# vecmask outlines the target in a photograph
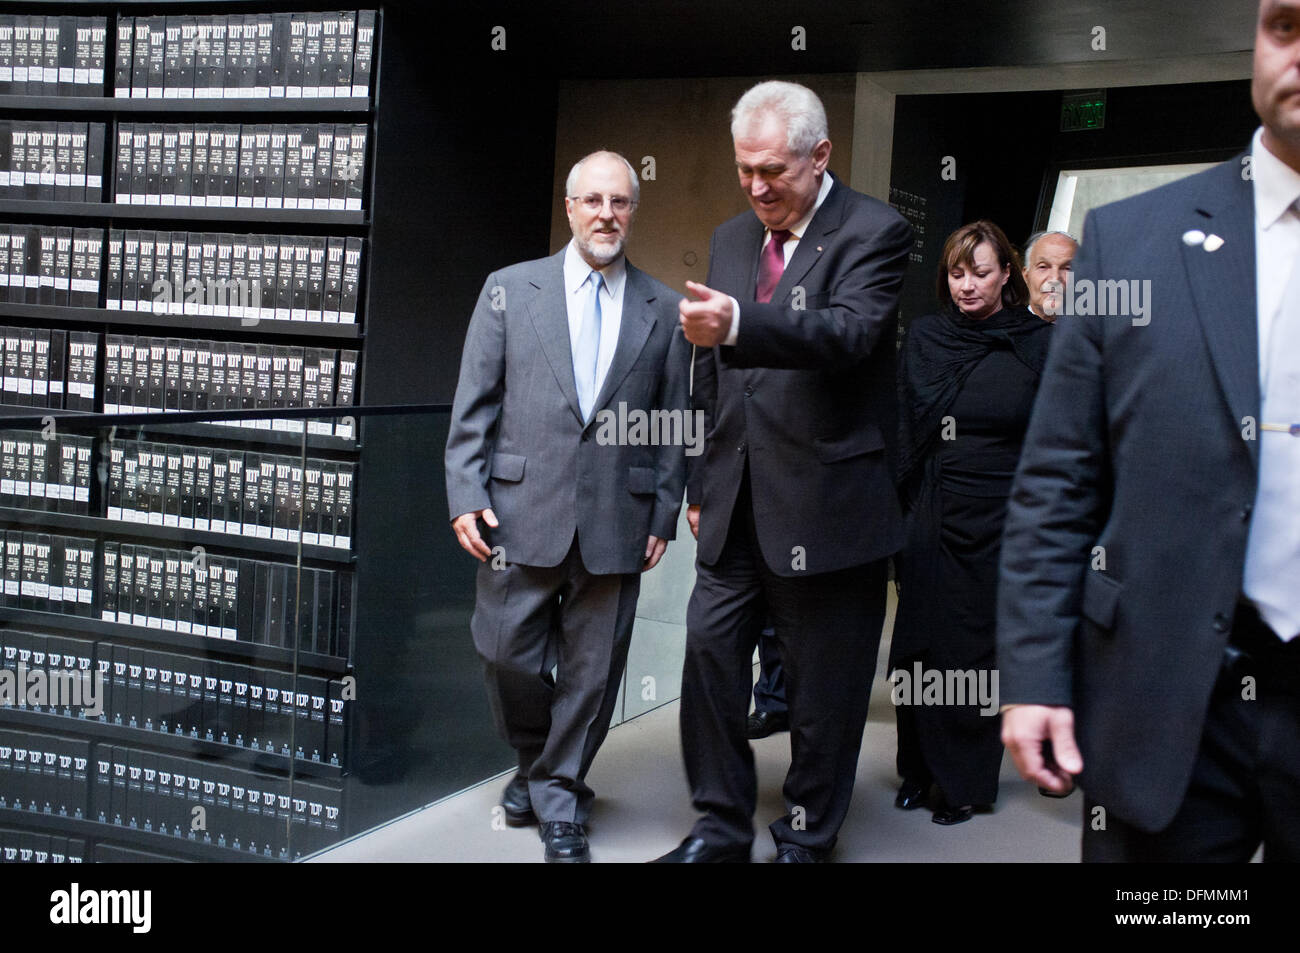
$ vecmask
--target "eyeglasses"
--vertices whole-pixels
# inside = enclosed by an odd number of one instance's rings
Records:
[[[580,202],[588,211],[595,212],[602,210],[606,201],[606,197],[599,193],[591,193],[581,196],[569,196],[573,201]],[[608,201],[612,210],[616,213],[624,213],[630,210],[636,204],[627,196],[616,195],[608,197]]]

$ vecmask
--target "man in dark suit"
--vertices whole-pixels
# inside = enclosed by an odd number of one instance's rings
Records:
[[[518,754],[518,771],[501,801],[508,825],[540,823],[547,861],[581,862],[589,859],[585,824],[594,795],[584,779],[609,725],[626,659],[642,572],[656,566],[675,530],[684,481],[690,351],[677,324],[676,293],[626,262],[623,250],[638,198],[638,179],[625,158],[603,151],[580,160],[567,179],[565,204],[574,240],[551,258],[516,264],[488,277],[468,328],[446,452],[446,473],[452,528],[461,546],[481,561],[471,633],[485,667],[488,693],[499,732]]]
[[[1263,0],[1257,29],[1252,95],[1263,124],[1247,154],[1198,175],[1090,213],[1018,470],[1004,537],[999,602],[999,650],[1005,741],[1025,779],[1063,793],[1077,776],[1086,793],[1082,856],[1087,861],[1247,861],[1263,843],[1266,859],[1300,861],[1300,477],[1300,214],[1300,1]]]
[[[901,521],[887,457],[895,430],[894,345],[897,300],[912,238],[911,227],[887,205],[846,188],[826,172],[831,150],[823,106],[810,89],[774,81],[750,89],[733,110],[732,131],[739,179],[754,210],[719,226],[712,238],[707,284],[687,283],[695,301],[681,301],[680,314],[686,337],[697,346],[693,397],[706,418],[706,448],[688,483],[689,520],[698,539],[697,581],[689,602],[681,716],[683,751],[694,804],[704,817],[664,862],[748,861],[757,782],[745,728],[755,644],[767,617],[774,626],[785,671],[792,758],[784,789],[788,813],[771,825],[781,863],[825,860],[850,803],[885,605],[885,559],[901,545]]]

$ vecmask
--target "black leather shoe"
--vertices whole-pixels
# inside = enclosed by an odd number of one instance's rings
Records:
[[[777,854],[774,863],[825,863],[827,859],[826,853],[795,844],[782,842],[777,844]]]
[[[974,811],[973,805],[950,806],[945,804],[932,814],[932,821],[937,824],[949,826],[965,822],[972,818]]]
[[[517,773],[505,788],[500,802],[505,814],[506,824],[511,827],[525,827],[537,824],[538,820],[532,808],[527,779]]]
[[[585,863],[590,861],[588,843],[584,826],[573,822],[556,821],[541,823],[540,836],[545,846],[545,861],[549,863]]]
[[[1055,799],[1064,799],[1069,797],[1073,794],[1074,790],[1073,786],[1065,792],[1061,793],[1055,792],[1040,786],[1038,791],[1042,796]]]
[[[928,798],[930,785],[905,779],[898,792],[893,805],[902,810],[914,810],[924,806]]]
[[[788,715],[784,713],[776,713],[760,711],[756,711],[748,716],[746,727],[746,735],[748,739],[760,739],[775,733],[789,731]]]
[[[688,837],[675,849],[650,862],[656,863],[750,863],[750,845],[730,845],[726,846],[712,845],[700,838]]]

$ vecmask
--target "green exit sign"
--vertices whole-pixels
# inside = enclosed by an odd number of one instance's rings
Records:
[[[1104,90],[1083,93],[1067,94],[1063,95],[1060,130],[1066,132],[1103,129],[1105,125],[1106,95]]]

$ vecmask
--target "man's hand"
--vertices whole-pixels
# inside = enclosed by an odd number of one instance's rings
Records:
[[[491,555],[491,550],[481,537],[476,522],[480,517],[490,528],[498,528],[499,521],[490,507],[461,515],[452,521],[452,528],[461,547],[481,562],[486,562]]]
[[[686,284],[687,290],[699,300],[691,301],[684,298],[679,303],[680,322],[687,341],[701,347],[711,347],[721,344],[726,338],[731,328],[733,317],[732,303],[729,296],[704,285],[688,280]]]
[[[1064,706],[1014,705],[1003,712],[1002,741],[1010,753],[1022,777],[1040,787],[1059,794],[1069,793],[1073,787],[1073,777],[1082,771],[1083,762],[1074,737],[1072,709]],[[1050,743],[1050,751],[1045,751],[1045,742]]]
[[[688,505],[687,512],[687,516],[688,524],[693,536],[698,539],[700,512],[700,504]]]
[[[642,572],[652,569],[657,565],[666,550],[667,540],[661,539],[651,534],[647,540]]]

